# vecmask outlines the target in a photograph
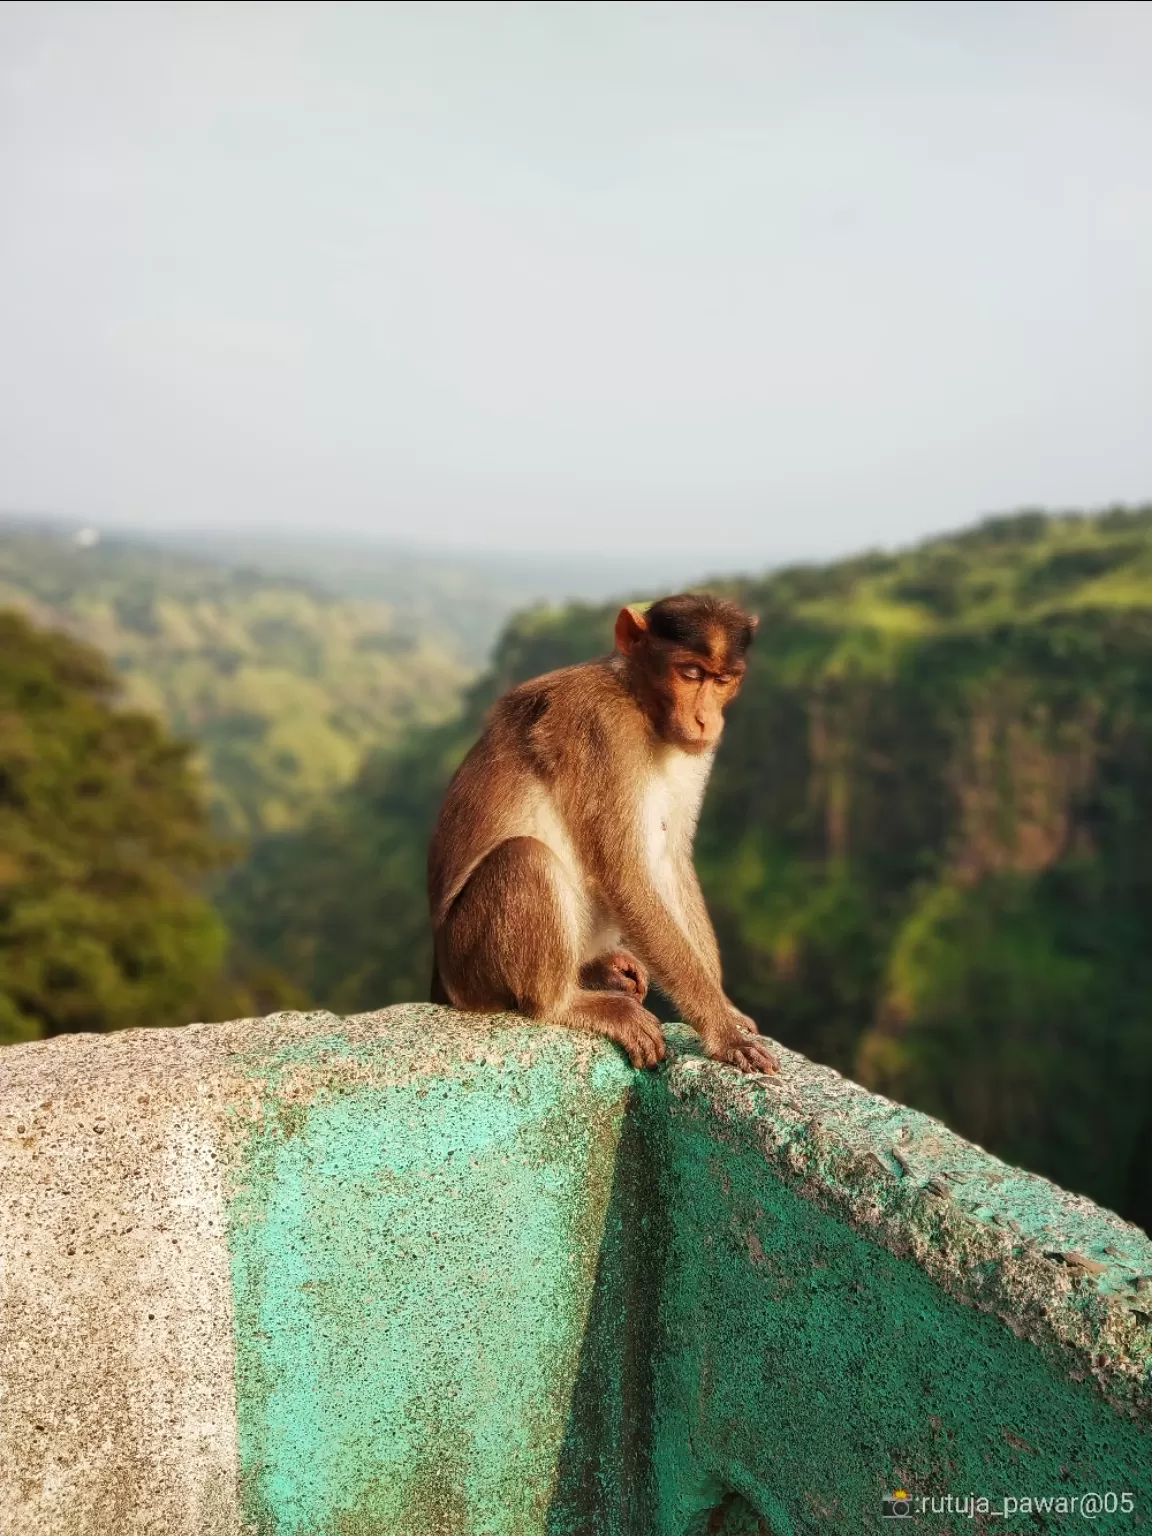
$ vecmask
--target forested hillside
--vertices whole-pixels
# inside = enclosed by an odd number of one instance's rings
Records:
[[[205,872],[223,862],[227,852],[211,837],[186,745],[172,740],[154,718],[113,707],[117,683],[103,656],[63,635],[37,631],[18,615],[0,612],[0,1045],[68,1031],[189,1022],[194,1018],[239,1015],[301,1000],[265,968],[245,985],[226,979],[223,966],[228,937],[221,919],[199,891]]]
[[[721,939],[730,994],[773,1035],[891,1095],[932,1111],[999,1153],[1152,1224],[1152,507],[1094,517],[1017,514],[911,550],[720,584],[762,615],[749,680],[733,712],[706,803],[697,860]],[[352,789],[296,835],[267,839],[220,895],[241,955],[278,964],[319,1002],[345,1010],[426,994],[430,959],[422,894],[425,843],[443,787],[495,696],[512,682],[608,649],[614,607],[529,612],[512,623],[457,720],[414,732],[398,750],[371,758]]]
[[[117,538],[84,548],[63,533],[0,524],[0,608],[19,608],[40,625],[62,629],[98,647],[109,658],[122,682],[126,701],[163,719],[174,733],[197,744],[215,826],[237,836],[290,827],[354,777],[368,748],[393,744],[411,727],[453,714],[468,671],[455,648],[429,630],[415,630],[384,602],[338,598],[308,581],[219,564]]]

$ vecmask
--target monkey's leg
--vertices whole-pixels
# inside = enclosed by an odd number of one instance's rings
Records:
[[[557,860],[542,841],[521,837],[503,842],[481,863],[457,897],[436,939],[437,967],[448,997],[460,1009],[483,1012],[513,1010],[526,1016],[605,1035],[623,1046],[635,1066],[652,1066],[665,1055],[660,1023],[631,995],[580,989],[577,972],[580,941],[579,900]]]
[[[615,991],[630,994],[642,1002],[648,990],[648,973],[640,961],[627,950],[613,950],[584,964],[579,971],[579,981],[582,988],[594,991]]]

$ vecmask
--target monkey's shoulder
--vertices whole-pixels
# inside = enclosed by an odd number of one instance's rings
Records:
[[[597,660],[560,669],[522,683],[503,695],[493,710],[490,729],[507,743],[518,748],[537,770],[547,772],[574,756],[608,758],[617,732],[629,724],[627,697],[609,661]]]

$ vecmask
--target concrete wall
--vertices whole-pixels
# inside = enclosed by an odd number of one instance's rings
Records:
[[[1063,1523],[1059,1504],[1040,1514],[1026,1500],[1116,1495],[1091,1523],[1107,1531],[1152,1525],[1152,1242],[1114,1216],[996,1161],[943,1129],[785,1051],[781,1078],[748,1080],[700,1059],[684,1030],[667,1070],[640,1076],[611,1048],[566,1032],[413,1005],[345,1021],[323,1014],[55,1041],[0,1052],[0,1531],[54,1535],[297,1536],[640,1536],[885,1529],[880,1500],[900,1486],[927,1503],[912,1516],[918,1531],[1046,1531]],[[1010,1518],[946,1508],[967,1497],[1018,1501]]]

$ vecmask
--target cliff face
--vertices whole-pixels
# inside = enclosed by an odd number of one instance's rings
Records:
[[[765,612],[755,672],[724,747],[703,836],[709,895],[726,935],[728,967],[741,1002],[787,1039],[880,1089],[929,1110],[1006,1157],[1044,1171],[1148,1223],[1152,1214],[1152,1019],[1145,1003],[1152,980],[1152,878],[1145,853],[1152,831],[1152,521],[1146,513],[1087,519],[1014,518],[911,554],[753,585],[743,595]]]
[[[1048,614],[983,630],[922,634],[903,641],[878,666],[833,664],[830,635],[766,630],[758,669],[719,763],[701,843],[708,896],[722,931],[729,976],[741,1004],[787,1039],[880,1089],[930,1110],[984,1144],[1148,1220],[1150,1215],[1146,1116],[1152,1082],[1152,1023],[1145,1006],[1152,978],[1152,889],[1145,855],[1152,824],[1147,764],[1152,742],[1152,615],[1090,610],[1078,615]]]
[[[701,823],[698,858],[733,997],[779,1039],[942,1118],[993,1149],[1152,1226],[1152,867],[1152,508],[1088,518],[1021,514],[912,551],[710,585],[739,597],[762,617],[748,682],[731,715]],[[225,900],[244,941],[285,968],[324,1003],[352,1009],[423,994],[428,961],[420,894],[424,846],[443,786],[497,694],[513,682],[607,650],[614,608],[579,607],[524,615],[510,626],[460,718],[369,764],[342,807],[298,837],[263,847]]]

